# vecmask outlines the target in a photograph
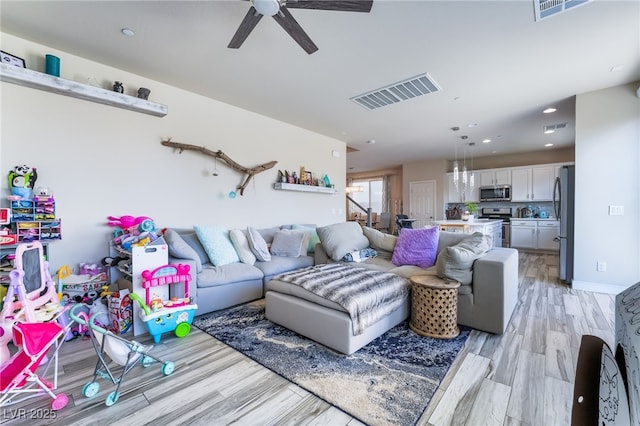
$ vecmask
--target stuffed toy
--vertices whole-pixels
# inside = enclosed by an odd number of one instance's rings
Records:
[[[19,196],[24,199],[31,199],[34,185],[37,179],[37,172],[35,168],[32,168],[26,165],[20,165],[15,167],[9,173],[8,179],[9,183],[9,187],[13,195]]]

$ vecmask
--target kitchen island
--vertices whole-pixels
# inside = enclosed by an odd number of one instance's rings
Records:
[[[470,233],[480,232],[485,235],[488,235],[492,237],[492,247],[502,247],[502,225],[503,221],[500,219],[475,219],[471,221],[455,220],[444,220],[435,222],[441,231],[457,232],[464,233]]]

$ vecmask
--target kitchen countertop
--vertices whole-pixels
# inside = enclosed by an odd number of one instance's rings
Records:
[[[545,218],[517,218],[513,217],[512,216],[511,221],[554,221],[559,220],[553,217]]]
[[[471,221],[455,220],[446,220],[434,221],[438,225],[475,225],[480,226],[488,224],[496,223],[500,223],[504,222],[500,219],[475,219]]]

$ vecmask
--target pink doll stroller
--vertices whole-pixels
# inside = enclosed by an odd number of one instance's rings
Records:
[[[17,323],[13,324],[14,340],[19,349],[11,358],[0,367],[0,407],[23,401],[28,398],[47,394],[53,399],[51,406],[53,410],[60,410],[68,404],[68,397],[64,394],[54,394],[52,390],[57,388],[57,361],[58,351],[65,331],[56,321],[46,323]],[[42,374],[36,372],[47,353],[55,344],[55,352],[49,355],[49,360]],[[55,364],[54,384],[43,378],[52,362]],[[29,394],[20,399],[13,401],[14,396]]]

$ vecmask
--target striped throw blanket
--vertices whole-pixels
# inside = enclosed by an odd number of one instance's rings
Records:
[[[297,270],[274,277],[273,279],[297,285],[321,297],[339,304],[349,313],[353,324],[353,335],[359,335],[370,325],[391,313],[402,305],[409,295],[410,281],[395,274],[339,264],[323,264]]]

